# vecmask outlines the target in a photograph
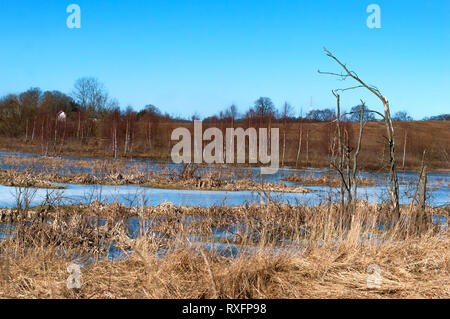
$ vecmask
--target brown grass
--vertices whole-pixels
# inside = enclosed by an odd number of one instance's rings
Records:
[[[37,176],[34,172],[26,171],[21,171],[1,170],[0,168],[0,184],[8,186],[23,187],[34,187],[38,188],[59,189],[63,189],[63,186],[56,185],[51,183],[48,179]]]
[[[137,163],[127,164],[123,161],[116,162],[104,160],[89,161],[79,160],[73,161],[61,159],[48,159],[13,157],[0,158],[0,163],[12,167],[20,166],[26,169],[21,171],[13,169],[5,170],[0,170],[0,184],[8,186],[35,187],[60,189],[65,188],[51,183],[114,185],[136,184],[153,188],[202,190],[235,191],[247,190],[254,191],[304,193],[310,191],[306,188],[287,185],[281,182],[277,183],[266,182],[259,183],[247,178],[245,173],[239,172],[239,168],[233,166],[225,168],[219,166],[207,168],[203,167],[194,170],[187,174],[184,170],[181,174],[163,164],[159,165],[160,171],[148,169],[145,164]],[[92,171],[88,173],[74,173],[69,171],[62,174],[57,171],[68,167],[88,168]],[[39,162],[39,171],[33,170]],[[237,178],[232,181],[229,177]]]
[[[419,232],[407,219],[380,232],[376,226],[379,222],[389,221],[389,212],[385,206],[360,203],[346,220],[337,206],[323,206],[311,208],[272,203],[268,205],[257,205],[236,207],[182,208],[167,204],[155,207],[137,208],[96,204],[90,207],[79,207],[97,218],[103,210],[109,221],[99,232],[99,225],[86,223],[84,217],[68,222],[62,213],[67,212],[67,217],[88,215],[62,208],[50,215],[55,220],[51,224],[43,223],[32,232],[24,232],[19,236],[0,242],[0,264],[2,277],[0,283],[0,298],[21,298],[450,298],[450,237],[448,231],[428,222],[432,209],[427,209],[424,227]],[[212,226],[235,225],[244,222],[248,227],[238,230],[241,248],[254,247],[248,251],[244,249],[236,258],[223,256],[212,250],[203,250],[201,245],[189,241],[188,235],[194,232],[207,235]],[[83,248],[95,256],[96,249],[113,240],[129,255],[126,259],[110,261],[100,259],[82,268],[82,285],[80,289],[67,289],[66,282],[68,277],[67,266],[74,262],[73,253]],[[122,229],[119,216],[137,215],[141,218],[162,218],[160,223],[152,228],[165,236],[157,237],[142,230],[142,237],[130,239]],[[367,287],[368,266],[373,264],[380,266],[382,279],[380,288]],[[192,225],[180,223],[180,217],[189,212],[207,218]],[[157,255],[161,247],[169,248],[169,252],[162,256]],[[291,240],[293,244],[280,243],[280,236]],[[402,216],[411,216],[407,209],[402,209]],[[376,237],[367,241],[367,231]],[[30,227],[28,223],[22,223],[20,227]],[[61,234],[61,224],[66,235]],[[61,246],[66,253],[61,256]]]
[[[394,122],[396,133],[396,155],[399,168],[403,168],[402,162],[405,130],[407,132],[405,169],[419,169],[421,165],[423,152],[426,148],[428,168],[450,170],[449,156],[450,152],[450,123],[446,121],[416,121],[412,122]],[[329,165],[331,156],[330,145],[336,130],[334,126],[328,123],[303,123],[303,137],[302,150],[299,162],[299,167],[324,167]],[[384,124],[380,122],[368,122],[365,128],[360,156],[360,168],[365,169],[380,169],[386,165],[387,157],[387,151],[384,138],[385,132]],[[171,148],[169,144],[170,133],[176,128],[181,126],[189,128],[192,132],[192,123],[169,122],[165,123],[160,122],[158,128],[158,141],[150,149],[145,141],[138,140],[134,141],[132,157],[150,158],[160,161],[171,161],[170,152]],[[110,158],[112,154],[110,141],[105,139],[91,137],[81,141],[68,139],[58,154],[61,155],[86,156],[102,158]],[[27,142],[23,139],[0,137],[0,150],[41,153],[42,148],[39,141]],[[286,144],[285,165],[295,166],[296,161],[299,131],[299,123],[288,123],[286,133]],[[358,129],[358,123],[349,123],[350,136],[355,139]],[[283,128],[281,123],[273,123],[271,127],[280,127],[280,156],[282,151],[282,136]],[[230,127],[230,124],[224,123],[217,124],[204,123],[203,127],[217,126],[221,128]],[[309,130],[309,152],[307,161],[306,154],[306,134]],[[351,141],[354,148],[355,141]],[[123,145],[119,145],[120,150]]]
[[[333,178],[325,176],[319,177],[307,177],[309,176],[304,177],[296,175],[290,175],[281,180],[292,182],[303,185],[318,186],[331,186],[336,187],[340,185],[341,181],[339,178]],[[358,185],[363,186],[370,186],[375,185],[375,180],[367,178],[358,178],[357,181]]]

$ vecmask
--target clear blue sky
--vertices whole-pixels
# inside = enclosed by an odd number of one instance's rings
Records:
[[[324,45],[357,72],[364,80],[379,87],[383,94],[389,98],[393,111],[406,110],[415,118],[450,112],[450,0],[417,1],[413,0],[330,1],[202,0],[193,1],[163,0],[122,1],[64,0],[0,0],[0,94],[17,93],[32,87],[39,87],[44,90],[55,89],[70,93],[76,79],[83,76],[94,76],[104,83],[110,95],[117,98],[123,108],[130,104],[137,110],[150,103],[174,115],[189,116],[195,112],[202,116],[210,115],[235,102],[240,111],[246,110],[259,96],[270,96],[278,108],[286,100],[298,110],[308,111],[311,97],[316,108],[334,107],[335,103],[330,89],[352,85],[317,73],[318,69],[329,71],[341,71],[321,50]],[[381,8],[381,29],[370,29],[366,26],[367,6],[376,2]],[[81,29],[68,29],[66,8],[71,2],[81,6]],[[381,106],[364,90],[343,95],[343,103],[348,107],[357,105],[361,97],[376,108]]]

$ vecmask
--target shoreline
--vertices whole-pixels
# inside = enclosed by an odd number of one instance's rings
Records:
[[[92,155],[88,152],[76,152],[79,155],[63,153],[59,155],[43,155],[38,152],[15,150],[9,149],[11,148],[0,147],[0,152],[11,153],[11,156],[16,156],[12,153],[19,153],[28,155],[32,158],[42,158],[56,160],[74,160],[72,161],[83,160],[105,161],[112,162],[143,162],[150,161],[157,165],[165,165],[170,164],[177,165],[170,160],[156,159],[151,156],[144,156],[124,157],[122,156],[116,159],[112,157],[108,156]],[[292,165],[285,165],[279,168],[279,170],[291,170],[295,171],[305,169],[334,169],[329,165],[312,165],[295,167]],[[263,167],[263,165],[252,165],[246,164],[242,165],[236,164],[227,164],[211,164],[214,165],[221,165],[231,169],[257,169]],[[446,168],[428,167],[428,173],[450,173],[450,168]],[[380,167],[374,168],[370,167],[366,168],[361,166],[360,170],[370,172],[387,172],[390,170]],[[418,166],[405,166],[405,169],[397,169],[398,172],[417,172],[422,167]],[[203,166],[208,164],[199,164]]]

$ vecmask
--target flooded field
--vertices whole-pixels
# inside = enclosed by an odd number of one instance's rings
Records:
[[[147,200],[149,205],[156,205],[166,202],[171,202],[176,205],[191,205],[195,206],[224,205],[232,206],[264,201],[265,197],[269,196],[279,201],[293,204],[316,205],[323,203],[335,202],[339,195],[337,186],[320,186],[304,185],[292,182],[282,181],[287,177],[292,175],[311,178],[337,178],[337,173],[332,169],[327,168],[317,169],[303,169],[281,168],[276,174],[261,176],[257,167],[247,167],[233,168],[224,166],[219,168],[222,180],[238,179],[243,176],[257,183],[281,183],[291,186],[301,186],[311,191],[304,193],[272,192],[254,191],[238,191],[174,189],[165,189],[164,186],[154,188],[141,185],[106,185],[53,183],[64,188],[57,191],[60,199],[60,204],[70,204],[77,203],[88,204],[94,200],[111,203],[116,201],[122,204],[135,205],[140,201],[143,195]],[[33,154],[0,152],[0,169],[63,174],[92,174],[98,177],[105,173],[105,162],[97,159],[85,157],[64,157],[41,160],[39,156]],[[387,188],[388,174],[384,172],[366,171],[359,171],[359,177],[373,181],[373,185],[358,187],[358,195],[360,199],[373,203],[382,203],[388,200]],[[448,206],[450,202],[450,172],[428,172],[428,205],[437,207],[442,206]],[[145,173],[152,172],[163,172],[167,175],[179,173],[184,169],[182,165],[167,163],[162,164],[149,160],[136,160],[120,161],[120,171],[125,172],[130,170]],[[410,204],[419,173],[411,171],[399,171],[398,176],[400,184],[400,198],[401,204]],[[16,203],[17,187],[0,185],[0,207],[13,207]],[[39,205],[49,192],[56,192],[46,189],[37,189],[31,200],[33,205]],[[213,169],[217,171],[217,167],[202,167],[197,174],[207,174],[209,169]],[[25,161],[16,161],[22,157]]]
[[[358,200],[348,215],[338,204],[340,194],[335,182],[337,175],[332,169],[302,169],[282,168],[274,175],[260,176],[258,167],[200,166],[185,179],[186,167],[181,165],[158,163],[148,160],[107,161],[84,157],[43,158],[32,154],[14,153],[0,153],[0,168],[10,186],[0,184],[0,248],[6,256],[17,255],[17,264],[7,270],[14,286],[21,287],[20,272],[29,265],[39,265],[51,255],[50,266],[62,268],[51,272],[58,282],[67,275],[64,271],[69,264],[81,265],[84,276],[104,285],[108,282],[141,280],[158,296],[172,295],[171,285],[179,285],[180,277],[188,286],[193,282],[206,282],[204,287],[211,287],[209,271],[215,274],[214,280],[228,288],[230,277],[239,288],[243,280],[270,280],[274,276],[292,276],[290,283],[303,276],[314,277],[316,269],[327,272],[334,267],[354,268],[352,274],[364,272],[367,263],[385,262],[379,258],[397,258],[397,263],[404,265],[406,259],[402,257],[405,251],[411,263],[420,264],[425,253],[435,264],[423,266],[424,270],[445,268],[448,263],[448,215],[450,174],[446,172],[429,172],[426,208],[410,206],[417,184],[417,172],[399,171],[401,215],[400,221],[393,219],[387,185],[388,175],[384,172],[362,171],[358,175],[363,182],[358,188]],[[245,287],[235,291],[215,291],[214,296],[245,297]],[[38,175],[40,183],[55,188],[23,186]],[[397,277],[410,265],[392,268]],[[243,189],[223,190],[224,185],[242,185]],[[202,189],[202,181],[218,183],[219,187],[208,186]],[[406,291],[410,292],[416,279],[409,279]],[[395,283],[386,285],[386,289],[402,289]],[[67,178],[80,183],[55,182]],[[62,287],[61,294],[75,292]],[[48,280],[49,273],[46,269],[41,275]],[[90,292],[105,297],[105,291]],[[154,286],[153,279],[165,282]],[[286,185],[286,191],[272,191],[284,188],[278,185]],[[27,293],[38,293],[28,288]],[[322,269],[323,262],[329,265]]]

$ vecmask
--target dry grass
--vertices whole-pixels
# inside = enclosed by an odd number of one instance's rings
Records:
[[[288,255],[270,255],[263,253],[233,259],[221,257],[216,254],[205,252],[208,264],[198,251],[183,248],[160,259],[150,252],[143,254],[134,253],[128,259],[121,261],[99,261],[82,269],[82,287],[78,291],[66,288],[67,273],[66,268],[71,262],[67,259],[35,254],[12,261],[9,266],[9,279],[0,286],[0,297],[27,298],[290,298],[450,298],[450,275],[449,236],[442,237],[426,236],[420,239],[412,239],[399,243],[385,243],[377,247],[365,246],[310,249],[302,254]],[[371,264],[380,265],[382,278],[381,288],[367,288],[367,267]],[[209,276],[209,269],[214,279]]]
[[[63,189],[64,187],[52,183],[60,183],[102,185],[122,185],[135,184],[153,188],[203,190],[232,191],[248,190],[253,191],[280,192],[302,193],[309,192],[306,188],[287,185],[281,182],[277,183],[265,182],[260,184],[248,178],[251,173],[248,169],[245,173],[237,167],[223,167],[219,166],[208,167],[197,165],[193,168],[179,172],[174,168],[161,164],[149,170],[146,164],[121,161],[116,162],[104,160],[93,160],[95,161],[56,159],[48,158],[44,159],[36,158],[10,157],[0,158],[0,163],[11,168],[7,170],[0,170],[0,184],[12,186]],[[79,169],[89,169],[89,172],[72,172],[66,167],[75,167]],[[13,169],[19,165],[23,170]],[[65,170],[64,174],[60,170]]]
[[[23,187],[34,187],[38,188],[59,189],[63,189],[64,187],[52,184],[49,180],[44,177],[42,177],[33,172],[28,171],[0,170],[0,184],[8,186]]]
[[[340,185],[341,181],[339,178],[333,178],[325,176],[320,177],[316,177],[306,176],[304,177],[296,175],[289,175],[282,180],[297,183],[302,185],[321,186],[331,186],[336,187]],[[367,178],[357,178],[357,184],[361,186],[371,186],[375,185],[375,180]]]
[[[448,121],[415,121],[411,122],[395,122],[397,154],[396,153],[398,163],[402,163],[404,140],[405,131],[407,134],[405,164],[405,169],[419,169],[421,166],[423,150],[427,149],[427,161],[430,169],[450,169],[449,155],[450,151],[450,125]],[[298,165],[312,167],[327,167],[330,162],[330,147],[336,128],[328,123],[303,123],[303,137],[302,150]],[[368,122],[365,128],[360,156],[361,168],[366,169],[379,169],[385,167],[387,159],[387,153],[384,136],[385,128],[383,122]],[[170,122],[160,122],[158,129],[158,143],[154,143],[152,147],[148,147],[146,140],[140,139],[133,142],[133,157],[151,158],[155,160],[170,161],[170,154],[171,148],[169,144],[170,134],[174,129],[181,126],[192,130],[192,123]],[[89,156],[103,158],[110,158],[112,154],[110,141],[99,138],[91,137],[85,138],[82,142],[72,139],[68,139],[58,155]],[[299,123],[288,123],[286,130],[286,145],[287,145],[284,164],[295,166],[296,162],[299,133]],[[19,138],[12,138],[0,137],[0,149],[10,151],[19,151],[39,153],[43,150],[38,140],[32,143]],[[356,137],[358,129],[358,123],[348,123],[351,139]],[[282,136],[283,128],[281,123],[272,123],[272,127],[280,127],[280,145],[282,145]],[[306,131],[310,132],[308,144],[309,148],[308,157],[306,153]],[[219,123],[220,128],[231,127],[231,123]],[[203,123],[204,129],[218,124],[208,123]],[[351,144],[355,144],[354,139]]]
[[[338,206],[323,206],[311,208],[272,203],[268,205],[257,205],[236,207],[182,208],[167,204],[156,207],[137,208],[115,207],[100,205],[81,208],[91,211],[91,216],[99,216],[102,206],[110,218],[104,227],[80,217],[74,221],[74,216],[89,216],[78,212],[67,213],[70,222],[61,214],[69,208],[61,209],[51,223],[41,223],[39,227],[22,222],[21,227],[37,227],[33,232],[27,231],[18,236],[3,240],[0,245],[1,274],[0,297],[25,298],[450,298],[450,238],[448,230],[429,223],[430,209],[425,212],[424,225],[419,231],[405,219],[381,232],[377,226],[379,222],[389,221],[389,212],[385,206],[361,204],[344,218]],[[190,234],[203,234],[206,243],[212,227],[237,225],[244,223],[247,227],[235,229],[241,251],[236,257],[226,256],[214,250],[204,250],[202,245],[189,239]],[[66,282],[68,277],[67,266],[75,261],[74,253],[81,251],[94,255],[96,250],[112,242],[127,255],[126,259],[110,261],[102,259],[87,264],[82,270],[82,285],[80,289],[67,289]],[[148,229],[141,229],[141,236],[133,239],[127,236],[119,217],[136,215],[143,220],[153,219],[160,221]],[[367,288],[368,268],[372,263],[380,266],[382,279],[380,288]],[[179,222],[186,213],[207,217],[192,223]],[[402,216],[407,217],[412,214],[404,208]],[[169,250],[161,256],[161,248]],[[161,236],[157,236],[151,231],[157,231]],[[373,237],[368,240],[368,231]],[[65,254],[60,254],[63,246]]]

